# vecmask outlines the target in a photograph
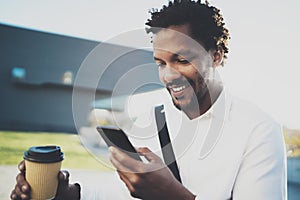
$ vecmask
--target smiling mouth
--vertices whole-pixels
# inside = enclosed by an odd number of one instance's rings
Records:
[[[176,79],[171,82],[167,83],[166,86],[168,89],[171,94],[172,92],[172,96],[178,100],[184,98],[185,94],[185,92],[188,88],[192,86],[192,81],[189,81],[189,79],[185,80]]]
[[[176,99],[178,100],[184,98],[185,90],[190,86],[187,82],[186,84],[174,85],[169,86],[168,88]]]
[[[184,90],[187,86],[183,85],[184,86],[180,86],[169,88],[174,92],[180,92]]]

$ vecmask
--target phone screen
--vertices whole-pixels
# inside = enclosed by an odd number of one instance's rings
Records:
[[[98,126],[97,129],[103,139],[107,145],[108,147],[112,146],[116,147],[131,157],[137,160],[142,161],[142,160],[129,140],[125,133],[119,128],[115,126]]]

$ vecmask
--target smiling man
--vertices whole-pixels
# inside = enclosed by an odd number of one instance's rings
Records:
[[[229,38],[228,30],[224,26],[223,18],[218,9],[205,3],[188,0],[176,0],[159,10],[154,10],[151,17],[147,22],[147,32],[152,35],[154,57],[161,81],[165,86],[171,98],[171,105],[165,105],[166,118],[178,163],[182,184],[177,180],[162,159],[155,126],[143,127],[133,126],[130,134],[136,146],[147,146],[136,150],[140,155],[145,157],[147,163],[135,160],[116,148],[110,148],[111,154],[110,158],[120,177],[133,197],[142,199],[181,200],[197,199],[212,200],[239,199],[246,200],[286,200],[286,168],[284,143],[280,126],[266,114],[255,106],[247,102],[232,96],[222,82],[216,76],[215,68],[224,65],[224,61],[227,57],[228,49],[227,42]],[[68,184],[68,178],[60,174],[60,183],[57,199],[79,199],[79,185]],[[24,162],[20,166],[21,172],[17,178],[18,183],[12,192],[11,199],[29,198],[30,188],[24,177]],[[124,200],[130,198],[124,196]],[[146,138],[142,136],[148,134]],[[155,117],[152,115],[153,122]]]
[[[211,70],[219,66],[221,63],[224,56],[222,49],[218,50],[211,49],[207,51],[196,41],[189,37],[191,30],[189,23],[182,25],[171,25],[166,29],[156,30],[157,32],[154,37],[153,43],[154,51],[154,58],[159,68],[159,75],[162,83],[164,83],[172,98],[174,105],[179,109],[184,111],[187,116],[191,119],[195,118],[207,111],[222,91],[222,86],[220,83],[210,82],[209,78]]]
[[[234,97],[230,94],[221,81],[216,76],[215,71],[217,67],[224,65],[224,61],[227,57],[229,35],[219,9],[204,3],[187,0],[177,0],[159,10],[154,10],[151,17],[146,24],[148,33],[152,34],[152,39],[154,54],[154,59],[157,65],[161,82],[165,85],[174,105],[181,112],[177,112],[169,106],[165,105],[166,119],[178,161],[182,184],[179,183],[165,166],[159,157],[160,151],[158,145],[151,145],[151,150],[144,148],[139,149],[139,153],[147,158],[149,163],[138,162],[130,158],[116,148],[111,148],[111,160],[132,195],[142,199],[199,199],[244,199],[258,199],[263,200],[286,199],[286,168],[284,143],[280,126],[261,110],[247,102]],[[132,128],[131,133],[136,132],[135,139],[144,132],[152,132],[137,128],[138,132]],[[135,143],[142,145],[148,143],[143,140]]]

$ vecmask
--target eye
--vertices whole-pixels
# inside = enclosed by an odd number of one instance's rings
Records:
[[[178,59],[177,62],[181,64],[188,64],[190,62],[188,60],[184,59]]]
[[[164,67],[166,64],[163,62],[156,62],[156,65],[159,67]]]

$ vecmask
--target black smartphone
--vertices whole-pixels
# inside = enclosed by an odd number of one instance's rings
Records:
[[[115,126],[110,126],[112,125],[107,126],[103,125],[105,126],[97,126],[97,130],[100,134],[103,139],[107,145],[108,147],[112,146],[116,147],[131,157],[137,160],[142,161],[142,160],[129,140],[125,133],[119,128]]]

